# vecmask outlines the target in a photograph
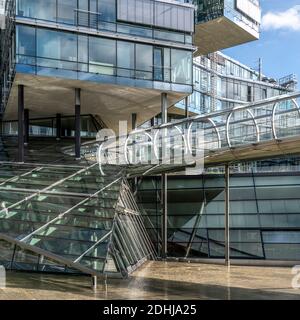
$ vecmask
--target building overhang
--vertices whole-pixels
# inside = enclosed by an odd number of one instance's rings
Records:
[[[65,115],[74,115],[75,109],[75,88],[81,88],[82,93],[81,110],[81,114],[87,114],[98,115],[110,129],[118,130],[119,121],[127,121],[130,125],[132,112],[137,114],[137,124],[139,125],[150,119],[161,112],[161,93],[165,91],[168,95],[168,106],[170,107],[190,94],[186,86],[181,87],[177,85],[175,87],[167,86],[163,87],[163,83],[153,83],[151,88],[133,87],[119,84],[101,83],[37,75],[17,73],[11,90],[9,99],[4,114],[4,120],[16,120],[18,113],[18,85],[21,84],[25,86],[25,108],[30,110],[30,118],[36,118],[54,116],[58,113]]]
[[[246,26],[243,22],[233,21],[224,16],[215,19],[207,22],[197,24],[195,31],[195,44],[198,48],[198,51],[196,51],[195,56],[204,55],[235,46],[249,42],[254,41],[259,39],[259,33],[251,28]]]

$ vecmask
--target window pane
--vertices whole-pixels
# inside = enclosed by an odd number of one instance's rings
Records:
[[[58,14],[57,22],[61,22],[70,24],[74,24],[75,15],[77,7],[77,0],[58,0],[57,8]]]
[[[30,17],[35,18],[53,21],[56,21],[56,0],[19,0],[18,3],[17,14],[20,16]]]
[[[56,59],[52,61],[43,59],[39,63],[43,65],[49,63],[51,64],[48,66],[55,67],[72,69],[76,69],[77,55],[77,36],[71,33],[59,32],[42,29],[37,29],[37,55],[42,58]],[[74,63],[63,63],[58,60],[70,61]]]
[[[99,1],[98,5],[99,5],[100,20],[105,21],[111,22],[115,22],[116,20],[116,5],[115,0],[101,0],[103,1]]]
[[[172,49],[171,53],[172,69],[172,82],[177,83],[188,84],[192,84],[192,53],[187,51],[181,50]]]
[[[17,25],[17,53],[21,55],[35,56],[36,54],[35,32],[35,29],[31,27],[23,26],[19,25],[18,27]]]
[[[144,45],[136,45],[136,69],[138,70],[135,75],[139,78],[144,79],[151,79],[152,77],[153,63],[153,48],[152,46]]]
[[[118,76],[129,77],[134,77],[134,45],[133,43],[118,41],[117,57],[118,75]]]
[[[90,37],[89,44],[89,64],[90,62],[89,71],[91,72],[105,74],[110,75],[114,75],[114,68],[116,64],[116,40],[103,39],[94,37]]]
[[[163,49],[161,48],[155,48],[154,51],[154,80],[159,81],[163,81]]]

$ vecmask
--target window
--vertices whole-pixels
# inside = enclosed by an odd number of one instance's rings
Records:
[[[180,30],[178,31],[194,32],[194,8],[186,7],[177,4],[148,0],[118,0],[118,20],[120,20],[148,25],[152,25],[169,29]]]
[[[102,1],[98,1],[98,14],[99,12],[98,21],[98,28],[101,29],[112,31],[116,31],[116,24],[115,26],[116,18],[116,4],[114,0],[100,0]]]
[[[45,20],[56,21],[56,0],[19,0],[18,2],[17,13],[20,16],[41,19]]]
[[[74,24],[75,15],[77,7],[77,0],[58,0],[57,7],[57,15],[58,13],[57,21],[60,22],[71,24]]]
[[[89,44],[89,64],[90,62],[89,70],[90,72],[111,75],[115,75],[116,55],[116,41],[114,40],[100,38],[94,37],[90,37]]]
[[[268,98],[267,89],[268,88],[263,88],[262,91],[262,99],[267,99]]]
[[[98,2],[98,7],[99,5],[98,11],[100,14],[100,19],[103,21],[111,22],[115,22],[116,20],[116,4],[114,0],[102,0]]]
[[[135,55],[134,44],[128,42],[118,41],[117,46],[117,61],[118,71],[117,75],[119,76],[126,77],[134,77],[134,65]]]
[[[159,81],[163,81],[163,60],[163,48],[154,48],[154,80]]]
[[[171,49],[171,56],[172,78],[172,82],[176,83],[187,84],[192,84],[192,53],[184,50]]]
[[[248,95],[248,100],[247,98],[248,102],[252,102],[253,101],[252,92],[252,87],[250,86],[248,86],[247,93],[248,91],[247,97]]]
[[[62,32],[58,32],[45,29],[37,29],[37,47],[38,65],[59,68],[63,68],[67,69],[76,70],[77,68],[77,37],[75,34]]]
[[[136,67],[137,71],[136,72],[136,76],[137,78],[150,80],[152,79],[153,61],[153,47],[148,45],[143,45],[137,44],[136,47]]]
[[[88,70],[88,36],[78,35],[78,70],[81,71],[87,72]]]
[[[134,22],[149,25],[153,25],[153,1],[151,0],[118,0],[118,19],[120,20]]]
[[[35,28],[19,25],[17,27],[17,54],[31,56],[35,56],[36,54],[35,32]]]

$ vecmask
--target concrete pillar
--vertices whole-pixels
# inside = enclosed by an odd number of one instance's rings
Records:
[[[62,132],[61,123],[62,125],[61,120],[61,114],[57,113],[59,114],[56,114],[56,140],[60,140],[61,138],[61,130]]]
[[[24,109],[24,144],[27,145],[28,145],[29,141],[29,109]]]
[[[81,90],[77,88],[75,90],[75,158],[78,160],[80,160],[81,156]]]
[[[230,266],[230,169],[229,165],[225,165],[225,264],[226,266]]]
[[[167,193],[168,189],[168,181],[167,176],[166,174],[162,174],[161,179],[161,194],[162,216],[162,236],[161,234],[162,242],[162,258],[165,259],[167,258],[167,254],[168,248],[167,249],[168,241],[168,206],[167,208],[168,201],[168,197]],[[164,124],[168,122],[168,114],[167,110],[168,106],[167,99],[167,95],[166,93],[162,93],[161,98],[161,108],[162,120],[162,124]]]
[[[22,85],[18,85],[18,161],[20,162],[24,162],[24,86]]]

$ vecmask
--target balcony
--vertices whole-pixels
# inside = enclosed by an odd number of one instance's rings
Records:
[[[261,10],[258,0],[194,0],[197,7],[195,38],[195,44],[198,48],[196,55],[205,55],[213,52],[242,44],[259,39],[259,35],[261,18]]]

